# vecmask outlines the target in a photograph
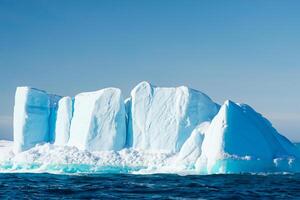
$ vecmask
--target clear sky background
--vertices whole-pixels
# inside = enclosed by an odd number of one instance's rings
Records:
[[[237,1],[166,0],[116,0],[112,1],[46,0],[27,1],[0,0],[0,139],[12,139],[12,118],[15,87],[28,85],[62,95],[74,95],[80,92],[95,90],[110,86],[122,88],[125,97],[129,95],[131,89],[142,80],[146,80],[155,85],[164,86],[174,86],[185,85],[203,91],[219,104],[228,99],[249,104],[268,118],[279,131],[294,141],[300,141],[300,1],[283,0]]]

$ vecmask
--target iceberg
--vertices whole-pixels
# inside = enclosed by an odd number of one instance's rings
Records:
[[[226,101],[215,118],[212,120],[211,124],[206,132],[201,148],[202,152],[196,164],[197,169],[202,173],[256,172],[267,171],[278,171],[274,166],[274,159],[283,158],[289,163],[300,156],[300,153],[296,146],[283,136],[278,133],[272,126],[270,122],[253,110],[250,106],[242,104],[237,104],[231,101]]]
[[[183,86],[175,88],[162,88],[153,86],[146,82],[142,82],[135,87],[131,92],[130,109],[128,124],[128,146],[132,146],[133,148],[145,150],[163,150],[167,152],[178,152],[184,143],[191,134],[194,128],[202,122],[211,120],[215,116],[218,111],[218,106],[206,95],[200,92]]]
[[[56,121],[55,130],[55,145],[65,145],[68,143],[70,134],[70,130],[71,122],[73,114],[73,102],[71,97],[64,97],[59,100],[58,105]]]
[[[19,152],[27,150],[33,147],[37,144],[49,141],[49,126],[50,104],[50,100],[48,94],[44,91],[33,88],[27,87],[18,87],[16,91],[15,97],[14,114],[14,151]]]
[[[196,90],[185,87],[158,87],[142,81],[131,92],[130,96],[125,101],[119,88],[107,88],[92,92],[79,93],[75,98],[48,94],[44,91],[28,87],[18,87],[16,91],[14,111],[14,142],[0,141],[0,172],[38,172],[61,173],[136,173],[140,174],[159,173],[199,174],[281,172],[300,172],[300,149],[277,131],[268,120],[248,105],[236,103],[228,100],[221,106],[214,102],[206,95]]]
[[[126,115],[124,101],[120,89],[114,88],[107,88],[95,92],[81,93],[75,97],[74,112],[70,130],[70,137],[68,145],[76,147],[83,150],[97,151],[102,150],[120,150],[124,147],[126,139]]]

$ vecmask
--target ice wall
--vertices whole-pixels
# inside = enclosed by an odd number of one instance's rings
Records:
[[[124,101],[120,90],[116,88],[107,88],[95,92],[81,93],[75,97],[74,112],[73,118],[71,124],[70,137],[68,145],[77,147],[80,149],[95,151],[102,150],[119,150],[124,147],[126,138],[126,117]]]
[[[202,122],[211,120],[215,116],[218,111],[218,106],[206,95],[200,92],[183,86],[175,88],[162,88],[153,86],[146,82],[143,82],[139,84],[132,90],[130,103],[131,107],[129,114],[128,129],[128,146],[132,146],[133,148],[147,150],[161,150],[173,152],[178,152],[183,144],[191,134],[194,128]]]
[[[35,146],[36,144],[49,141],[49,130],[50,100],[48,95],[43,91],[32,88],[26,87],[18,87],[16,91],[15,97],[14,114],[14,152],[20,152],[29,149]]]
[[[72,98],[70,97],[64,97],[60,99],[58,103],[58,107],[56,120],[55,131],[55,145],[66,145],[69,140],[70,129],[73,112],[73,105]]]

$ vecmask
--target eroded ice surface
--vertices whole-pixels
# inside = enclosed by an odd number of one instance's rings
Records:
[[[193,167],[197,160],[200,156],[202,152],[202,150],[201,149],[205,134],[210,125],[210,122],[203,122],[194,129],[191,135],[186,141],[183,145],[178,155],[177,162],[176,160],[176,165],[180,166],[180,165],[184,168],[188,168]]]

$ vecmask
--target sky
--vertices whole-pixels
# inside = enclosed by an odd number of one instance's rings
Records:
[[[210,96],[213,100],[221,104],[227,99],[249,104],[269,119],[277,130],[293,141],[300,142],[300,1],[284,0],[245,1],[241,0],[220,1],[210,0],[163,0],[116,0],[112,1],[94,0],[42,0],[30,1],[0,0],[0,139],[12,139],[14,95],[17,86],[30,86],[46,90],[51,93],[73,96],[83,91],[92,91],[111,86],[121,88],[125,97],[130,96],[130,91],[135,85],[144,80],[159,86],[176,86],[185,85],[203,92]]]

